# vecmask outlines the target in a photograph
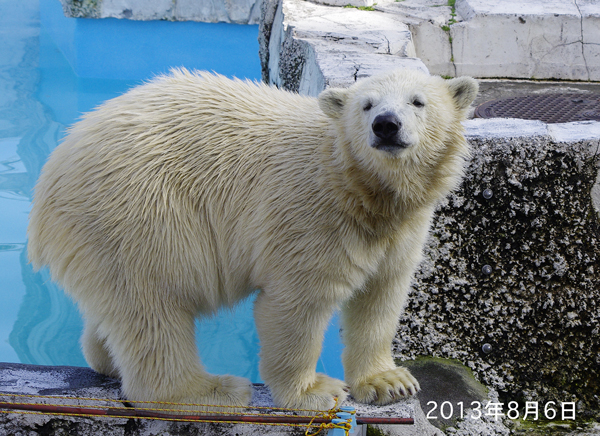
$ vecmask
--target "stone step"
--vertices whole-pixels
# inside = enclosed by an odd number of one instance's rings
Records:
[[[261,24],[262,41],[261,54],[263,66],[263,79],[280,87],[309,95],[315,96],[326,87],[333,86],[346,87],[361,77],[369,76],[380,70],[404,67],[415,68],[427,71],[425,65],[416,56],[409,28],[395,15],[377,11],[366,11],[355,8],[342,8],[316,4],[300,0],[285,0],[281,2],[268,2],[265,6],[267,12]]]
[[[498,3],[482,0],[456,0],[456,12],[465,20],[449,27],[456,75],[469,75],[477,77],[506,77],[538,79],[548,78],[568,80],[600,80],[600,5],[597,1],[585,0],[570,1],[558,0],[504,0]]]

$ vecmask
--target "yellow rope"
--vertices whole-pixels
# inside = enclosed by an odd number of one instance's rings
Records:
[[[332,422],[319,424],[319,425],[315,433],[309,433],[313,425],[314,420],[320,417],[327,419],[331,421],[337,418],[337,414],[340,410],[338,406],[338,399],[339,398],[335,397],[335,403],[332,409],[325,411],[321,411],[316,415],[312,418],[306,429],[305,436],[314,436],[320,433],[321,431],[334,428],[344,428],[346,436],[348,436],[351,425],[350,423],[343,424],[336,424]]]
[[[315,432],[309,433],[312,426],[312,422],[309,424],[305,433],[305,436],[314,436],[318,435],[321,431],[336,428],[340,428],[345,430],[346,436],[348,436],[349,432],[351,428],[351,423],[337,424],[332,422],[319,424],[319,426]]]

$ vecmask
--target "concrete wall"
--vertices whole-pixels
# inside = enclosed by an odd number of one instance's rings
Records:
[[[572,1],[556,0],[533,1],[509,0],[494,2],[483,0],[456,0],[456,12],[465,20],[450,27],[453,61],[458,75],[471,75],[477,77],[509,77],[542,79],[547,78],[569,80],[600,80],[600,8],[597,2],[581,0]]]
[[[455,8],[440,6],[437,0],[405,0],[400,2],[378,4],[374,9],[401,16],[403,21],[409,25],[415,45],[417,55],[434,74],[457,76],[462,75],[485,78],[561,79],[565,80],[600,81],[600,5],[595,1],[531,0],[504,0],[500,2],[485,0],[457,0]]]

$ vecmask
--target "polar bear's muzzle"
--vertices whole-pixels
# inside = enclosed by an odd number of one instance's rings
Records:
[[[394,154],[396,154],[401,150],[411,145],[402,139],[402,123],[396,114],[389,112],[381,114],[377,115],[373,121],[371,127],[374,137],[371,144],[372,147],[381,150]]]

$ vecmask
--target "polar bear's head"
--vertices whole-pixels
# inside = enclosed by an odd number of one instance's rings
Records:
[[[402,198],[403,204],[419,204],[441,198],[457,185],[461,177],[465,159],[469,153],[469,147],[464,137],[461,121],[465,119],[468,108],[477,94],[478,84],[473,78],[463,77],[447,80],[418,71],[405,69],[388,72],[359,81],[347,89],[328,89],[321,93],[318,100],[319,106],[328,118],[335,132],[335,155],[347,174],[353,174],[363,183],[371,184],[369,192],[378,192],[390,188]]]
[[[366,146],[388,158],[396,158],[406,154],[412,154],[418,151],[408,152],[411,148],[417,148],[421,145],[430,148],[444,139],[448,130],[456,129],[456,124],[464,119],[466,111],[476,96],[478,89],[478,84],[474,79],[466,77],[447,80],[418,71],[405,69],[388,72],[362,80],[347,89],[332,88],[322,92],[319,97],[319,105],[325,114],[333,119],[348,142],[359,148]]]

